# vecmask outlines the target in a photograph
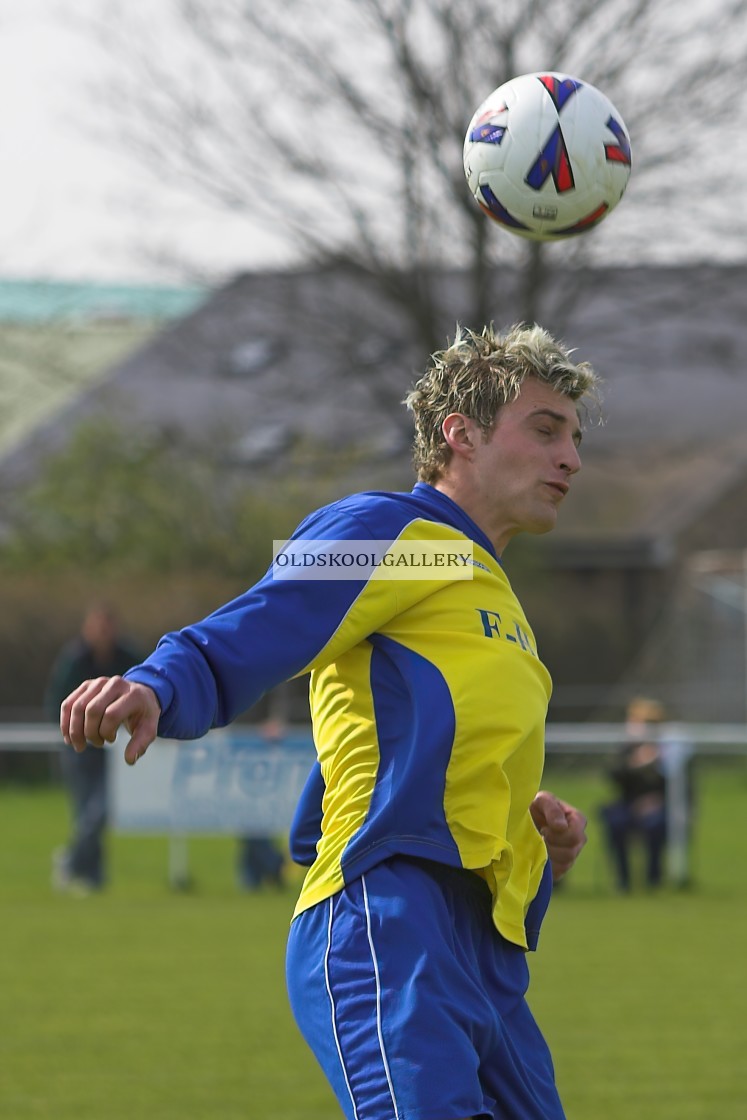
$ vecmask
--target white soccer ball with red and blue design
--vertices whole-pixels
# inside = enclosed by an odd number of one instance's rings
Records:
[[[597,226],[619,202],[627,186],[631,170],[631,143],[620,113],[603,93],[588,83],[562,73],[540,72],[516,77],[495,89],[477,109],[468,127],[464,145],[464,168],[469,188],[484,212],[510,232],[532,240],[552,241],[583,233]]]

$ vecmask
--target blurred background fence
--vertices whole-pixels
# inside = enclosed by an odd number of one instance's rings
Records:
[[[296,802],[315,757],[310,728],[300,725],[286,729],[282,737],[269,743],[260,726],[242,726],[213,731],[200,740],[182,744],[160,739],[136,768],[127,767],[122,758],[123,739],[110,748],[113,756],[109,771],[110,825],[114,831],[170,836],[170,868],[175,885],[186,875],[188,835],[287,835]],[[705,766],[747,762],[747,724],[668,723],[656,731],[665,781],[668,879],[682,886],[690,881],[699,776]],[[550,723],[546,735],[547,764],[545,782],[551,789],[556,773],[583,772],[603,779],[631,735],[624,723]],[[43,723],[0,723],[0,782],[58,784],[61,752],[66,749],[55,726]]]

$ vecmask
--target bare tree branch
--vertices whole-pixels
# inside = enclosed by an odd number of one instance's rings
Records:
[[[312,1],[168,0],[170,37],[165,45],[132,5],[118,4],[84,34],[97,34],[117,64],[116,77],[97,96],[96,122],[105,126],[110,144],[129,150],[162,181],[242,217],[249,227],[271,231],[301,264],[346,261],[378,278],[382,290],[406,309],[424,348],[431,345],[444,317],[431,276],[439,269],[458,266],[471,276],[474,322],[491,316],[491,276],[496,268],[524,269],[524,317],[542,316],[544,280],[552,268],[606,259],[612,246],[633,261],[655,241],[662,216],[693,213],[698,201],[719,197],[718,135],[745,118],[743,73],[747,64],[747,0],[716,0],[704,11],[669,0],[510,0],[498,4],[475,0],[332,0],[322,8]],[[620,109],[633,137],[634,179],[623,212],[591,236],[549,248],[526,245],[489,224],[466,190],[461,159],[464,130],[475,108],[493,88],[517,73],[546,68],[574,73],[602,88]],[[698,217],[702,228],[721,237],[724,218],[712,204]],[[690,137],[698,130],[698,144],[712,145],[714,156],[702,166]],[[714,23],[729,29],[728,36],[713,36]],[[671,170],[662,192],[662,171]]]

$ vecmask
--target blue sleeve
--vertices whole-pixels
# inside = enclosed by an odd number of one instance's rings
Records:
[[[302,792],[290,827],[289,850],[291,857],[295,862],[303,866],[311,866],[316,859],[318,842],[321,837],[322,807],[325,785],[320,765],[316,762],[311,771]]]
[[[360,579],[313,580],[301,579],[276,579],[271,568],[253,588],[196,624],[164,636],[147,660],[124,675],[154,689],[161,706],[159,736],[178,739],[197,739],[213,727],[227,725],[275,686],[308,670],[333,638],[367,583]],[[383,536],[387,528],[390,538],[397,537],[398,525],[391,531],[391,518],[383,507],[367,524],[358,519],[356,506],[345,499],[310,516],[298,528],[292,539],[350,541]],[[397,609],[390,590],[382,580],[370,599],[375,603],[372,611],[349,622],[342,637],[352,645],[364,638]]]

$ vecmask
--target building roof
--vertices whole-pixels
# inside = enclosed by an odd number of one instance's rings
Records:
[[[698,518],[703,517],[741,479],[747,479],[747,438],[741,432],[723,439],[690,440],[687,444],[665,440],[647,447],[597,449],[587,454],[582,447],[583,470],[574,482],[559,516],[558,527],[546,543],[557,563],[577,567],[594,556],[597,566],[667,566],[676,552],[678,539]],[[747,523],[744,538],[747,546]]]
[[[331,271],[241,275],[110,369],[103,381],[80,393],[6,459],[5,468],[27,478],[43,454],[63,445],[77,422],[102,408],[156,432],[178,432],[195,445],[219,442],[232,469],[248,472],[254,481],[282,466],[288,446],[307,445],[311,464],[358,452],[362,477],[340,477],[341,488],[356,488],[365,477],[375,484],[409,483],[409,422],[400,402],[422,362],[396,304],[385,302],[364,276]],[[559,298],[573,281],[583,293],[562,321],[552,309],[543,321],[597,369],[604,381],[603,424],[590,423],[583,442],[584,467],[564,505],[552,546],[558,556],[596,549],[614,562],[663,563],[678,533],[723,493],[747,468],[747,380],[741,355],[747,350],[747,323],[744,308],[747,267],[609,269],[556,277],[552,283]],[[465,277],[455,273],[439,277],[443,295],[454,315],[443,327],[445,340],[466,307]],[[506,274],[496,280],[496,321],[500,326],[516,317],[516,278]]]
[[[0,456],[7,458],[15,452],[25,454],[26,440],[49,423],[53,425],[67,404],[74,404],[82,392],[153,334],[163,322],[185,315],[205,297],[202,289],[136,285],[92,283],[62,281],[1,279],[0,284]]]
[[[53,321],[86,321],[107,319],[124,320],[152,319],[158,321],[180,317],[191,312],[205,297],[205,290],[197,287],[81,282],[41,279],[21,279],[1,278],[0,283],[0,323],[46,323]]]

